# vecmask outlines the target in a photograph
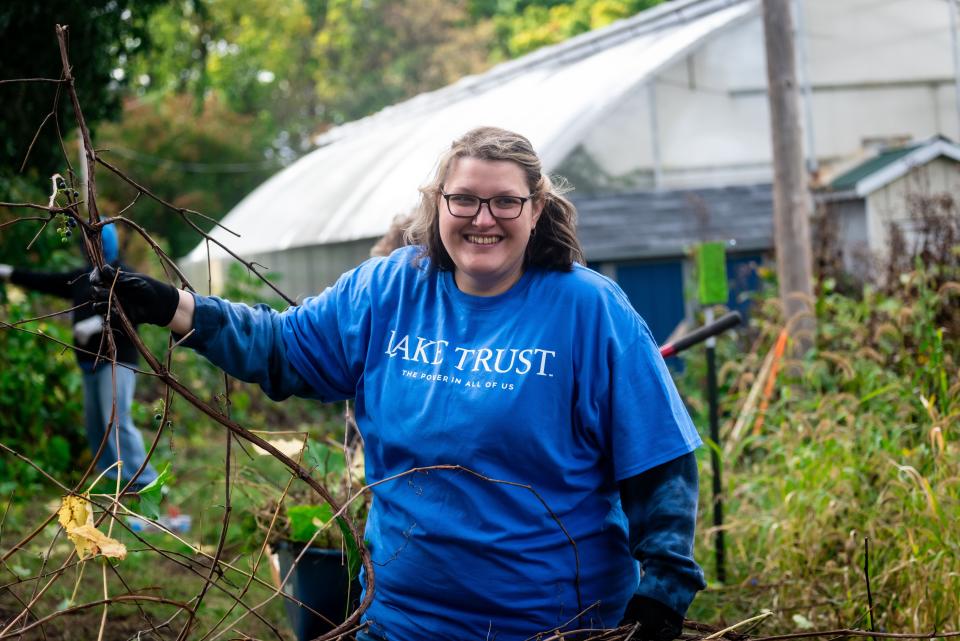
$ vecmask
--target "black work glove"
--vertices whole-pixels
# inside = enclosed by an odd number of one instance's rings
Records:
[[[107,315],[111,286],[115,304],[118,302],[132,324],[147,323],[162,326],[168,325],[174,317],[179,304],[179,290],[173,286],[138,273],[119,270],[110,265],[106,265],[101,269],[94,269],[89,276],[92,289],[91,296],[94,310],[100,314]]]
[[[634,595],[628,604],[620,625],[640,625],[634,638],[644,641],[671,641],[681,635],[684,617],[660,602],[645,596]]]

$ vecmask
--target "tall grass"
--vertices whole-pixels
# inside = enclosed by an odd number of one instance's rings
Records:
[[[784,364],[758,434],[750,428],[739,442],[722,441],[728,578],[725,586],[714,583],[695,602],[689,616],[703,621],[739,620],[769,607],[775,614],[764,624],[767,630],[788,631],[793,628],[867,626],[866,538],[869,542],[870,583],[876,628],[892,631],[960,629],[960,407],[960,342],[954,330],[937,325],[960,305],[960,268],[944,264],[925,267],[918,261],[916,270],[901,274],[887,291],[867,286],[855,295],[840,294],[831,278],[821,280],[816,305],[818,328],[815,347],[798,361]],[[763,360],[783,325],[778,302],[769,293],[758,299],[751,325],[739,344],[721,342],[722,411],[732,424]],[[701,515],[697,556],[709,576],[714,576],[709,459],[703,455]],[[693,359],[681,386],[688,391],[700,426],[706,411],[699,399],[703,371]]]

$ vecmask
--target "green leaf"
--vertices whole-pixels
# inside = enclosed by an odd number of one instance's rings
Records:
[[[347,561],[350,579],[357,577],[360,571],[361,563],[359,548],[346,522],[342,517],[338,517],[336,520],[341,531],[346,548],[347,556]]]
[[[309,469],[314,470],[320,475],[325,476],[332,473],[338,473],[344,471],[346,466],[344,453],[340,450],[312,440],[308,440],[304,456],[304,459]]]
[[[167,463],[156,479],[139,492],[139,501],[135,511],[148,518],[154,520],[160,517],[159,507],[163,494],[162,489],[167,482],[172,480],[172,474],[169,463]]]
[[[291,506],[287,508],[287,514],[290,524],[290,539],[296,542],[309,542],[320,528],[315,524],[315,520],[323,524],[329,522],[333,515],[332,508],[327,504],[320,505],[303,505]]]
[[[59,470],[63,470],[68,469],[71,462],[70,442],[62,436],[58,435],[54,435],[50,437],[47,446],[47,452],[48,460],[52,466]]]

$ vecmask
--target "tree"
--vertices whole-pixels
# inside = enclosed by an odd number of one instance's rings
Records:
[[[92,123],[117,116],[119,112],[121,91],[127,80],[117,69],[118,63],[145,47],[148,41],[144,26],[150,14],[163,0],[55,0],[39,3],[28,0],[11,0],[0,5],[0,30],[4,35],[4,54],[0,59],[0,80],[42,77],[59,80],[62,68],[55,33],[55,24],[69,24],[72,47],[70,53],[79,93],[82,97],[87,119]],[[0,186],[9,189],[8,180],[19,171],[36,132],[43,125],[24,170],[44,177],[65,167],[57,132],[66,137],[73,128],[65,93],[57,101],[58,83],[0,83],[0,99],[4,106],[4,116],[0,121]],[[52,112],[57,116],[45,122],[45,116]]]
[[[314,52],[318,62],[315,78],[325,121],[337,124],[367,115],[388,105],[423,92],[444,86],[467,74],[480,72],[488,66],[489,43],[492,33],[489,23],[473,23],[465,1],[423,0],[329,0],[327,8],[326,24],[316,37]]]
[[[289,161],[309,149],[319,113],[313,78],[316,65],[313,53],[313,39],[326,20],[324,0],[291,0],[287,2],[273,2],[269,0],[177,0],[151,15],[148,27],[154,38],[155,47],[130,60],[129,71],[137,80],[136,89],[140,95],[193,94],[197,110],[201,109],[210,93],[216,93],[230,111],[255,118],[258,124],[273,134],[267,146],[261,150],[267,157],[278,156]]]
[[[617,20],[628,17],[662,2],[662,0],[548,0],[537,2],[516,0],[504,1],[497,3],[498,10],[493,16],[496,27],[497,39],[494,54],[504,58],[514,58],[547,45],[556,44],[578,34],[605,26]]]
[[[241,114],[231,110],[219,93],[210,93],[200,104],[193,95],[175,94],[145,98],[130,98],[125,102],[123,121],[102,126],[97,143],[103,157],[171,204],[219,219],[247,194],[280,167],[278,159],[264,159],[263,149],[269,147],[272,131],[253,115]],[[129,214],[152,234],[166,240],[169,253],[175,257],[181,257],[191,250],[200,239],[195,231],[174,214],[153,200],[141,197]],[[131,202],[136,193],[130,186],[112,174],[102,171],[98,175],[101,211],[107,215],[117,212]],[[195,216],[192,221],[206,231],[213,223]]]
[[[59,7],[75,22],[73,41],[79,43],[74,70],[88,121],[94,126],[105,118],[117,116],[121,96],[134,94],[138,99],[125,102],[122,124],[101,126],[96,135],[97,146],[110,150],[105,155],[170,202],[219,218],[271,172],[310,150],[314,134],[332,125],[361,118],[391,104],[453,82],[465,75],[482,72],[497,59],[515,56],[637,12],[659,0],[286,0],[151,0],[132,11],[132,1],[97,0],[85,6],[63,0],[48,14],[20,0],[0,12],[0,19],[11,25],[15,13],[20,34],[21,14],[29,13],[36,22],[52,21]],[[55,83],[40,87],[29,85],[31,102],[16,105],[19,120],[3,122],[11,134],[3,142],[9,149],[25,149],[53,99]],[[170,251],[178,257],[194,245],[194,232],[145,198],[129,213],[168,241]],[[52,119],[34,153],[42,177],[65,167]],[[3,77],[46,75],[59,78],[59,58],[51,36],[51,47],[35,47],[42,64],[2,70]],[[116,212],[131,201],[132,191],[99,170],[100,190],[107,213]],[[17,40],[13,60],[29,60],[27,40]],[[3,85],[4,92],[19,91],[28,85]],[[61,100],[59,122],[73,122],[63,118],[66,100]],[[30,200],[44,199],[42,192],[34,192]]]

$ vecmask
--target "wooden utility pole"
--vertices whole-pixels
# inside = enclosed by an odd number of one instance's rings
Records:
[[[793,23],[791,13],[791,0],[763,0],[763,12],[773,153],[775,245],[780,294],[790,334],[795,340],[796,353],[801,354],[812,345],[815,322],[813,310],[811,235],[809,221],[811,209],[808,181],[804,161],[799,89],[797,81]]]

